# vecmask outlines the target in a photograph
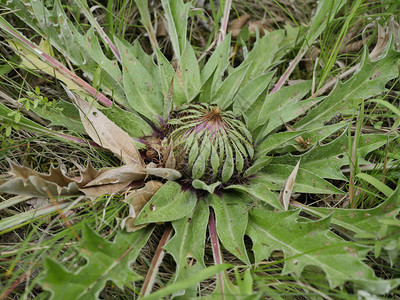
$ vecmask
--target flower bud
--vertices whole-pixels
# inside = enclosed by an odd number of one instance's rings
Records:
[[[168,140],[173,146],[173,150],[177,164],[177,170],[180,171],[185,179],[191,181],[198,179],[210,184],[220,181],[224,184],[231,184],[240,180],[245,170],[249,167],[254,155],[254,149],[252,143],[252,137],[245,124],[232,113],[221,110],[218,106],[206,104],[189,104],[181,107],[174,111],[170,116],[166,126]]]

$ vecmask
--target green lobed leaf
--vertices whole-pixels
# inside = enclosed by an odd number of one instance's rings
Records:
[[[214,210],[216,218],[216,225],[218,236],[225,248],[245,263],[250,265],[250,263],[244,243],[244,234],[247,226],[248,218],[247,207],[246,203],[251,201],[247,195],[242,193],[224,193],[221,197],[214,195],[210,195],[206,198],[207,202]]]
[[[381,93],[385,91],[385,85],[390,79],[395,78],[398,74],[398,69],[394,61],[400,58],[400,52],[393,50],[391,45],[386,54],[377,61],[371,61],[365,51],[361,66],[358,72],[353,75],[350,79],[345,82],[339,82],[332,91],[318,107],[314,109],[304,118],[294,125],[295,129],[310,129],[322,126],[324,122],[331,120],[336,114],[350,108],[351,112],[357,108],[352,104],[352,100],[357,99],[365,99]]]
[[[306,153],[301,156],[301,169],[307,170],[323,178],[347,180],[340,168],[349,164],[348,149],[348,141],[346,131],[340,137],[329,143],[324,145],[320,143],[316,145]],[[387,137],[384,135],[372,134],[365,134],[360,136],[360,140],[358,149],[359,157],[359,164],[368,164],[369,162],[365,160],[366,155],[370,152],[382,146],[387,142]],[[271,166],[285,164],[293,166],[298,162],[300,156],[295,156],[291,154],[288,154],[283,156],[277,156],[273,158],[270,164]]]
[[[273,251],[280,250],[285,254],[283,274],[293,273],[298,278],[306,266],[312,265],[320,267],[325,273],[331,288],[341,286],[347,281],[354,281],[364,289],[377,293],[385,293],[397,282],[382,280],[376,277],[373,270],[362,262],[364,249],[353,243],[345,241],[329,232],[330,217],[316,221],[302,222],[298,221],[300,211],[274,212],[259,208],[251,209],[249,223],[246,233],[252,240],[256,263],[268,258]]]
[[[179,183],[172,181],[167,181],[157,192],[145,206],[140,213],[135,221],[135,225],[172,221],[180,219],[190,214],[196,205],[197,199],[196,195],[190,191],[183,191]]]
[[[242,66],[242,65],[238,67],[231,73],[228,76],[219,87],[214,96],[211,100],[211,102],[219,105],[223,109],[225,109],[231,105],[234,97],[240,86],[244,78],[247,73],[249,66]]]
[[[105,55],[96,35],[91,27],[84,35],[74,26],[65,13],[60,0],[53,1],[53,7],[51,11],[45,6],[43,1],[26,1],[14,0],[7,3],[7,7],[12,10],[17,16],[31,27],[61,53],[77,66],[92,80],[97,70],[100,70],[100,77],[99,88],[113,97],[118,103],[126,106],[127,104],[122,84],[121,83],[122,75],[116,60],[111,60]]]
[[[281,132],[272,134],[266,139],[259,143],[257,147],[257,157],[262,157],[267,154],[268,154],[273,150],[282,146],[292,141],[297,137],[303,134],[306,131],[283,131],[285,132]]]
[[[330,215],[332,224],[339,226],[344,229],[357,234],[364,234],[369,233],[376,234],[381,226],[380,220],[385,217],[395,220],[400,210],[400,188],[397,188],[397,190],[381,204],[374,208],[368,209],[325,208],[321,207],[312,207],[301,205],[301,208],[312,215],[324,218]]]
[[[228,264],[219,264],[217,265],[211,266],[198,272],[194,274],[190,277],[184,280],[179,281],[169,285],[168,286],[142,298],[144,300],[157,300],[162,298],[175,292],[178,292],[200,282],[212,277],[218,273],[232,267],[232,265]]]
[[[274,186],[271,183],[258,177],[250,179],[246,185],[230,185],[225,189],[231,189],[243,192],[247,194],[255,200],[253,201],[259,200],[264,202],[268,204],[275,209],[282,210],[282,207],[278,199],[277,193],[272,192],[270,188]]]
[[[162,116],[163,108],[163,97],[159,88],[159,82],[156,82],[155,80],[148,71],[140,62],[136,57],[132,45],[126,45],[126,43],[118,39],[116,39],[117,46],[121,54],[123,69],[123,76],[124,88],[129,104],[132,109],[148,118],[156,124],[160,123],[159,122],[158,116]]]
[[[300,100],[307,94],[311,86],[310,82],[307,81],[284,88],[272,94],[269,94],[266,98],[263,106],[258,114],[257,126],[263,126],[257,136],[256,140],[261,140],[274,130],[284,124],[284,122],[288,122],[304,114],[313,106],[323,99],[321,98]]]
[[[257,127],[267,125],[264,129],[264,134],[261,136],[256,136],[259,141],[274,128],[283,124],[282,120],[286,122],[290,120],[289,116],[283,116],[289,112],[290,110],[292,115],[300,115],[302,111],[297,112],[300,108],[293,110],[294,105],[299,105],[297,104],[309,91],[311,86],[311,82],[307,81],[283,88],[275,93],[269,94],[261,101],[257,101],[250,107],[245,112],[249,121],[247,125],[249,130],[253,130]],[[272,122],[270,126],[268,123]]]
[[[229,64],[229,55],[231,39],[231,34],[229,33],[222,42],[221,44],[216,47],[211,56],[208,60],[201,72],[202,93],[209,95],[209,96],[204,98],[202,102],[210,102],[215,93],[217,89],[222,83],[222,77],[225,70]],[[206,85],[208,81],[210,85]]]
[[[303,168],[301,163],[297,174],[295,183],[293,191],[301,193],[324,194],[345,194],[345,193],[318,175],[311,171],[307,170]],[[272,162],[268,165],[262,170],[258,176],[259,179],[265,180],[271,183],[271,188],[274,190],[281,190],[285,182],[293,170],[293,166],[285,164],[276,164]]]
[[[274,74],[274,72],[270,72],[265,74],[260,75],[251,80],[241,88],[238,91],[233,100],[233,112],[237,114],[243,113],[245,111],[250,107],[263,92],[267,89]]]
[[[286,144],[284,144],[282,149],[274,149],[274,151],[272,152],[285,153],[296,151],[303,152],[310,149],[315,145],[322,141],[326,142],[330,141],[330,136],[336,134],[340,134],[340,131],[346,129],[344,128],[348,126],[348,122],[342,121],[340,123],[329,125],[323,125],[322,127],[318,127],[314,129],[304,132],[304,134],[301,134],[301,138],[307,143],[307,148],[301,143],[295,139],[292,140]],[[269,136],[266,138],[268,139],[271,137]]]
[[[51,299],[55,299],[59,300],[66,299],[96,299],[108,280],[113,281],[119,288],[123,289],[125,285],[129,285],[133,280],[134,282],[142,278],[131,270],[130,264],[135,261],[141,249],[146,243],[152,232],[151,228],[142,229],[133,233],[128,233],[119,231],[113,242],[109,242],[85,225],[83,230],[83,234],[78,247],[80,253],[88,262],[76,272],[72,272],[67,270],[52,259],[47,259],[45,263],[45,274],[41,281],[42,288],[51,292]]]
[[[188,279],[205,268],[204,257],[204,251],[206,234],[209,214],[209,210],[205,201],[199,201],[192,213],[190,213],[184,218],[172,222],[175,233],[171,239],[164,247],[165,250],[172,255],[177,265],[174,282],[176,282]],[[193,286],[186,288],[183,294],[186,297],[195,297],[197,289],[196,282]]]
[[[278,60],[278,59],[286,53],[282,50],[287,46],[284,45],[285,35],[285,30],[275,30],[271,32],[265,32],[265,36],[258,38],[253,48],[240,66],[242,67],[248,64],[248,70],[242,83],[241,87],[248,83],[255,78],[261,75],[266,71],[272,67],[274,62]]]

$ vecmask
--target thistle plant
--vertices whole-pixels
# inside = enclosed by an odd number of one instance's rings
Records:
[[[341,82],[341,75],[329,82],[326,71],[320,78],[285,84],[311,45],[338,20],[334,14],[347,6],[353,12],[345,22],[347,30],[356,11],[367,8],[368,3],[326,0],[321,1],[308,28],[291,27],[258,33],[250,51],[243,51],[243,60],[236,66],[231,65],[232,41],[226,30],[231,1],[220,1],[221,28],[217,28],[211,54],[200,57],[187,36],[188,20],[194,10],[191,2],[161,0],[174,60],[168,60],[158,43],[147,1],[136,0],[135,4],[153,52],[148,55],[137,40],[131,43],[99,24],[85,0],[71,1],[67,7],[60,1],[30,1],[10,0],[2,2],[4,12],[0,19],[5,52],[15,52],[13,66],[61,83],[60,97],[51,102],[56,109],[43,111],[35,107],[24,107],[32,93],[21,89],[25,100],[20,103],[17,120],[13,109],[0,102],[0,123],[11,130],[21,129],[77,146],[85,152],[108,150],[120,163],[99,168],[92,162],[79,166],[79,174],[66,174],[64,166],[51,166],[47,174],[19,164],[8,152],[9,172],[0,182],[0,191],[18,196],[2,201],[0,208],[12,207],[32,197],[44,197],[46,204],[41,208],[2,218],[0,222],[0,234],[9,234],[26,224],[34,224],[28,240],[41,242],[34,253],[29,246],[3,251],[7,261],[3,297],[12,294],[18,285],[25,284],[24,298],[43,291],[40,296],[55,299],[94,299],[114,289],[110,282],[130,295],[153,299],[169,296],[189,298],[211,294],[215,297],[229,299],[234,296],[255,299],[288,292],[275,285],[286,275],[299,292],[312,297],[329,297],[322,291],[317,293],[320,282],[325,282],[332,294],[345,290],[359,297],[388,294],[400,284],[400,278],[380,276],[365,260],[371,253],[388,269],[398,265],[399,191],[397,185],[376,179],[398,164],[398,108],[388,101],[388,83],[398,76],[398,25],[393,17],[375,25],[378,42],[371,42],[371,52],[365,46],[361,59],[346,73],[347,79]],[[365,110],[368,105],[386,109],[389,117],[396,120],[385,133],[363,133],[361,126],[367,117]],[[169,254],[174,260],[173,277],[168,281],[156,276],[165,254]],[[368,205],[355,195],[366,184],[381,200],[379,205]],[[325,205],[311,205],[303,195],[330,200],[337,208]],[[286,70],[278,74],[276,66],[292,55],[294,46],[299,49]],[[149,263],[143,252],[156,237],[160,238]],[[216,282],[214,290],[203,293],[198,286],[209,278]],[[61,217],[63,231],[45,236],[57,218]],[[269,283],[268,267],[277,264],[281,270]],[[209,267],[205,259],[208,242],[211,246],[214,265]],[[30,39],[16,28],[27,25],[36,34]],[[307,278],[307,270],[316,267],[323,279]],[[34,272],[31,266],[19,262],[23,257],[32,259],[40,268]],[[325,65],[328,70],[340,49],[335,48]],[[60,239],[64,245],[52,248],[45,242]],[[90,27],[80,26],[79,21],[83,16]],[[223,263],[226,256],[233,257],[231,265]],[[41,237],[35,226],[47,229]],[[54,218],[47,226],[43,217]],[[348,204],[342,206],[339,197],[345,198]],[[155,280],[161,288],[154,292]],[[47,122],[40,124],[32,115]],[[334,121],[340,113],[343,117],[338,122]],[[146,273],[139,265],[146,265]],[[13,92],[7,97],[13,100]]]

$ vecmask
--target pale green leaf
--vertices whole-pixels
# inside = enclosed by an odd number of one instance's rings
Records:
[[[163,108],[163,97],[159,88],[159,82],[156,82],[155,80],[148,71],[140,62],[136,57],[131,45],[126,45],[126,43],[116,39],[116,43],[121,54],[123,69],[123,75],[124,89],[130,106],[137,112],[145,116],[156,124],[158,124],[159,120],[157,116],[161,116]]]
[[[298,278],[305,267],[310,265],[317,266],[323,270],[326,274],[327,279],[331,288],[342,286],[345,282],[354,280],[364,288],[370,291],[381,293],[387,292],[388,287],[392,286],[396,282],[381,280],[375,276],[374,271],[362,262],[363,256],[365,249],[353,243],[344,240],[330,233],[329,228],[330,219],[326,218],[317,221],[301,222],[297,220],[299,217],[299,211],[278,212],[274,212],[263,209],[253,209],[250,214],[249,225],[246,232],[253,241],[253,250],[255,254],[256,263],[268,258],[273,251],[278,250],[283,251],[285,258],[282,274],[292,273]]]
[[[242,84],[242,87],[249,82],[255,78],[263,74],[272,67],[273,63],[286,53],[282,50],[287,46],[282,44],[285,38],[285,30],[275,30],[271,32],[265,32],[265,35],[257,40],[253,48],[248,55],[240,67],[247,65],[248,67],[248,71],[246,74]]]
[[[205,201],[199,201],[193,212],[189,214],[184,218],[172,222],[175,234],[163,249],[172,255],[177,265],[174,282],[188,279],[205,268],[204,257],[204,249],[209,213],[208,207]],[[187,297],[192,297],[196,296],[196,283],[192,286],[185,289],[184,296]]]
[[[257,135],[256,140],[261,140],[269,134],[275,130],[276,130],[285,123],[293,120],[304,114],[308,111],[320,101],[323,99],[319,98],[317,99],[307,99],[300,101],[296,103],[289,104],[280,108],[275,112],[277,114],[271,115],[268,119],[268,123],[262,127]]]
[[[274,208],[282,211],[282,207],[278,200],[278,196],[276,192],[272,192],[271,189],[274,186],[270,182],[258,177],[254,178],[251,178],[246,185],[230,185],[225,189],[231,189],[243,192],[247,194],[255,200],[253,201],[259,200],[268,204]]]
[[[205,93],[209,95],[209,97],[204,98],[205,100],[201,102],[206,102],[210,103],[210,99],[211,99],[222,82],[222,77],[225,70],[229,64],[229,55],[231,38],[231,34],[229,33],[222,42],[221,44],[216,47],[211,56],[208,60],[201,72],[202,93]],[[206,84],[209,80],[209,85],[206,86]]]
[[[270,73],[260,75],[251,80],[241,88],[238,91],[233,100],[233,109],[234,113],[239,114],[245,112],[268,87],[272,78],[274,74],[273,72],[268,72]]]
[[[169,285],[162,289],[142,298],[142,300],[157,300],[162,298],[175,292],[181,291],[209,278],[215,275],[220,272],[222,272],[227,269],[233,266],[229,264],[218,264],[220,265],[215,265],[202,270],[194,274],[190,277],[186,279]]]
[[[190,214],[196,205],[197,199],[196,195],[192,192],[188,190],[186,191],[182,191],[181,185],[173,181],[167,181],[157,192],[145,206],[137,218],[134,225],[138,225],[150,223],[164,222],[176,220],[180,219]]]
[[[349,164],[347,136],[345,132],[343,134],[333,141],[327,144],[317,144],[305,154],[301,155],[302,159],[301,169],[307,170],[323,178],[347,180],[340,168]],[[368,153],[384,145],[387,141],[387,137],[383,135],[373,134],[360,135],[360,140],[358,149],[359,157],[359,164],[366,164],[369,162],[364,159]],[[271,162],[271,165],[278,164],[287,164],[294,166],[300,157],[288,154],[283,156],[275,156]]]
[[[209,185],[207,184],[203,181],[196,179],[192,182],[193,189],[194,188],[200,190],[204,190],[210,193],[211,194],[213,194],[216,188],[221,185],[221,182],[219,181],[213,183]]]
[[[250,263],[244,243],[244,234],[247,226],[248,218],[246,201],[248,204],[251,200],[244,194],[238,194],[224,193],[221,197],[214,195],[210,195],[206,198],[209,205],[214,209],[216,220],[216,225],[218,236],[225,248],[248,265]]]
[[[344,194],[344,192],[339,189],[332,184],[325,180],[321,177],[311,171],[305,169],[301,166],[299,169],[294,187],[294,192],[308,193],[319,194]],[[276,164],[272,162],[268,166],[263,169],[258,176],[260,178],[267,181],[271,182],[274,190],[280,190],[283,186],[286,180],[289,176],[293,169],[293,165],[281,164]]]
[[[355,107],[352,100],[357,99],[365,99],[381,93],[385,90],[385,85],[390,79],[395,78],[398,74],[398,67],[393,62],[400,58],[400,53],[390,48],[388,52],[380,59],[376,61],[371,61],[365,52],[364,57],[360,69],[350,79],[343,83],[339,82],[333,90],[317,108],[313,110],[304,118],[294,125],[296,129],[310,129],[321,126],[325,122],[330,120],[338,113],[346,110],[354,111]]]
[[[133,233],[119,232],[112,243],[100,236],[87,226],[84,226],[83,235],[79,244],[79,253],[88,261],[85,265],[75,272],[71,272],[67,270],[52,259],[47,259],[45,265],[45,274],[41,281],[42,288],[51,292],[51,299],[63,300],[61,299],[80,299],[85,300],[96,299],[108,280],[113,281],[120,289],[134,281],[142,278],[131,270],[130,265],[137,257],[141,249],[146,243],[152,231],[151,227]]]
[[[182,54],[179,66],[181,73],[181,79],[186,97],[186,102],[190,102],[197,96],[199,92],[201,87],[200,74],[199,68],[195,54],[191,45],[187,44],[185,49]],[[181,102],[176,104],[182,104]]]
[[[292,115],[300,115],[302,111],[297,112],[300,108],[292,109],[309,91],[311,86],[311,82],[307,81],[283,88],[277,92],[270,94],[268,94],[262,102],[258,101],[253,104],[246,112],[246,115],[249,121],[248,124],[248,129],[253,130],[259,126],[267,124],[268,127],[263,129],[264,133],[263,136],[256,137],[259,140],[279,125],[284,125],[282,121],[288,122],[291,118],[287,114],[289,109]],[[272,121],[271,125],[268,124]]]
[[[303,134],[306,131],[283,131],[285,132],[281,132],[273,134],[272,134],[265,139],[265,140],[258,144],[257,151],[256,155],[258,156],[256,157],[262,157],[267,154],[268,154],[273,150],[281,147],[291,141],[295,140],[295,138]]]
[[[211,103],[217,104],[223,109],[225,109],[231,105],[234,97],[247,73],[248,66],[239,66],[225,79],[216,92],[214,97],[211,99]]]
[[[185,3],[181,0],[176,0],[172,1],[168,0],[162,0],[161,2],[165,12],[165,16],[168,22],[168,31],[171,41],[175,55],[178,60],[179,61],[184,50],[186,48],[187,42],[186,34],[187,30],[187,20],[190,7],[190,3]]]

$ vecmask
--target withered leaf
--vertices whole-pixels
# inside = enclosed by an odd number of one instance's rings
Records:
[[[121,221],[121,227],[126,229],[129,232],[131,232],[139,229],[146,225],[135,226],[134,222],[142,209],[146,204],[152,197],[163,185],[161,182],[153,180],[147,182],[143,188],[131,191],[125,198],[123,201],[129,204],[129,215]]]
[[[115,155],[119,157],[127,164],[136,164],[143,166],[143,162],[134,140],[123,130],[105,116],[102,112],[86,101],[75,95],[70,91],[66,89],[68,94],[79,108],[81,120],[87,133],[92,139],[95,142],[101,146],[112,151]]]
[[[250,19],[250,15],[248,14],[243,14],[245,15],[241,15],[240,17],[233,20],[229,22],[228,27],[228,32],[231,32],[233,38],[236,38],[240,33],[242,29],[246,24],[249,19]]]
[[[182,174],[178,171],[174,169],[166,168],[159,168],[151,167],[151,164],[150,164],[145,168],[143,169],[147,174],[152,175],[168,180],[176,180],[182,177]]]
[[[124,183],[108,184],[96,186],[92,186],[83,188],[80,188],[81,193],[82,192],[92,200],[97,197],[104,195],[112,195],[117,193],[126,188],[130,183],[128,182],[122,182]]]
[[[91,187],[101,185],[111,184],[124,183],[129,183],[133,181],[140,180],[144,179],[146,177],[146,173],[142,171],[142,168],[136,164],[130,164],[115,168],[106,169],[98,176],[83,186],[86,187]]]
[[[38,197],[43,196],[48,197],[48,192],[55,196],[62,195],[73,195],[80,194],[78,186],[72,178],[67,177],[59,167],[56,168],[52,166],[49,174],[42,174],[26,167],[20,166],[9,160],[11,170],[9,172],[12,177],[0,185],[0,191],[12,194],[36,196]]]
[[[173,143],[170,143],[166,149],[165,150],[165,156],[164,154],[165,160],[165,168],[172,169],[174,169],[176,166],[176,161],[173,150]]]
[[[293,189],[295,182],[301,159],[300,159],[291,173],[285,182],[282,190],[281,191],[278,199],[285,211],[287,211],[289,207],[291,197]]]

